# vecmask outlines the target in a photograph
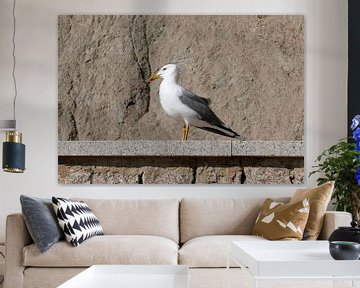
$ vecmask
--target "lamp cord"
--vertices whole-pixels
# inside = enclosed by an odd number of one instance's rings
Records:
[[[14,85],[14,89],[15,95],[14,93],[13,108],[13,118],[16,124],[16,110],[17,90],[17,84],[15,75],[16,69],[16,58],[15,53],[16,45],[15,41],[16,31],[16,17],[15,12],[16,4],[16,0],[13,0],[13,7],[12,11],[13,21],[13,31],[12,40],[13,48],[12,52],[13,62],[12,76]],[[16,131],[16,126],[15,129]]]

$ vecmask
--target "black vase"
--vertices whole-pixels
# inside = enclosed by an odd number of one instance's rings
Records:
[[[352,221],[350,227],[340,227],[337,229],[333,231],[329,238],[329,242],[334,241],[343,241],[356,242],[360,244],[360,226],[354,221]]]
[[[332,257],[336,260],[358,260],[360,256],[360,244],[356,242],[338,241],[332,241],[329,246],[329,250]]]

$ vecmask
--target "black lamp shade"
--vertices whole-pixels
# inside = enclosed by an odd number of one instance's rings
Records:
[[[25,145],[21,143],[11,142],[3,142],[3,162],[2,166],[4,170],[4,171],[9,172],[16,173],[20,173],[24,172],[25,168]]]

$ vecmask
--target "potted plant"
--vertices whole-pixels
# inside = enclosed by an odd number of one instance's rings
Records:
[[[313,166],[314,170],[310,172],[309,176],[320,172],[320,177],[316,180],[319,185],[329,181],[335,181],[334,192],[332,196],[333,202],[337,211],[347,211],[353,214],[353,219],[359,223],[360,217],[360,115],[356,115],[352,121],[351,129],[353,130],[353,137],[349,139],[341,139],[338,143],[323,151],[316,159],[317,165]],[[356,141],[346,141],[348,140],[352,140],[352,138]]]

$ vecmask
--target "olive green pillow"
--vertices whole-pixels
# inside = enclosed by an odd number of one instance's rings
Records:
[[[317,187],[308,189],[298,189],[295,193],[293,197],[291,198],[289,203],[294,203],[300,201],[304,199],[308,199],[310,206],[310,211],[308,221],[305,228],[305,234],[304,240],[316,240],[320,233],[322,228],[324,216],[328,205],[331,199],[334,187],[334,182],[332,181],[323,184]]]
[[[260,211],[252,232],[253,235],[262,236],[270,240],[301,240],[303,236],[304,231],[309,215],[309,203],[307,199],[294,203],[290,203],[286,204],[274,201],[268,197],[265,201]]]

